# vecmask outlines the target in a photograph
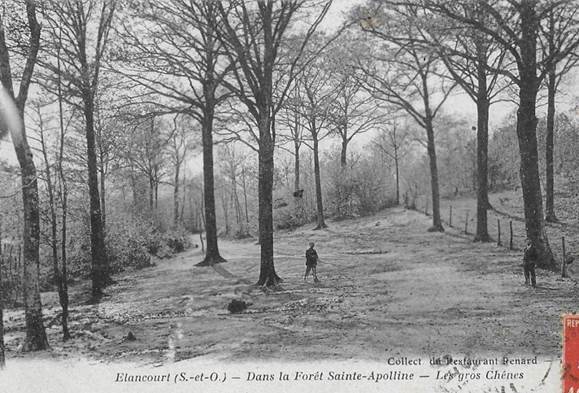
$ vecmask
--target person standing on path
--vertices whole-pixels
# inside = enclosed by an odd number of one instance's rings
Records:
[[[525,283],[527,285],[531,284],[534,289],[536,286],[536,281],[535,268],[538,257],[537,251],[530,239],[528,239],[526,247],[524,251],[523,260],[523,267],[524,271]]]
[[[310,242],[309,247],[306,251],[306,271],[304,277],[304,281],[306,280],[311,270],[312,271],[315,283],[318,283],[319,281],[317,277],[317,273],[316,269],[318,260],[318,256],[316,251],[314,248],[315,245],[314,242]]]

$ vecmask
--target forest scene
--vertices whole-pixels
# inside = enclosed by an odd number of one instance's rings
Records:
[[[382,359],[388,354],[467,353],[471,351],[559,356],[561,349],[560,314],[577,312],[579,267],[579,6],[571,0],[0,0],[0,368],[20,360],[80,358],[106,362],[125,361],[155,365],[202,357],[227,361],[255,359]]]

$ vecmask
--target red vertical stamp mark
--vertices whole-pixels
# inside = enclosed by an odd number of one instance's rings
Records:
[[[563,318],[563,371],[562,375],[563,383],[563,393],[579,393],[579,315],[564,315]]]

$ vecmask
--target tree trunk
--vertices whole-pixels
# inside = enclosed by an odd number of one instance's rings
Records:
[[[60,179],[60,189],[62,216],[61,217],[61,267],[59,284],[59,300],[62,310],[61,324],[63,333],[63,342],[71,338],[68,326],[68,318],[69,312],[68,308],[69,302],[68,290],[67,257],[67,228],[68,190],[62,165],[64,142],[64,128],[61,93],[59,84],[59,118],[61,131],[60,152],[58,167],[58,175]]]
[[[106,229],[106,199],[105,178],[106,178],[105,174],[104,159],[102,154],[100,154],[100,196],[101,210],[101,214],[103,230],[104,232]]]
[[[61,321],[63,332],[63,340],[65,341],[71,338],[68,326],[68,318],[69,312],[68,308],[69,302],[68,290],[67,259],[67,252],[66,248],[67,240],[67,199],[68,197],[65,185],[62,200],[61,247],[61,287],[59,287],[59,299],[62,310],[62,317]],[[62,178],[64,182],[64,174],[61,172]]]
[[[0,23],[0,82],[14,101],[17,107],[11,115],[19,118],[9,128],[11,133],[12,141],[21,170],[22,193],[24,222],[23,235],[24,261],[23,276],[26,336],[23,347],[24,351],[42,350],[48,348],[48,343],[42,319],[42,309],[39,284],[39,250],[40,238],[38,186],[35,166],[32,153],[27,140],[24,121],[24,110],[30,83],[39,48],[40,32],[40,26],[36,19],[35,2],[26,2],[26,9],[29,23],[30,35],[26,65],[20,80],[20,91],[16,100],[12,83],[12,73],[10,67],[10,56],[6,44],[3,26]],[[9,110],[7,103],[3,103],[3,111]]]
[[[423,98],[425,114],[425,128],[427,136],[427,150],[429,158],[431,185],[432,208],[433,212],[432,216],[433,222],[432,228],[427,229],[431,232],[437,231],[444,232],[440,215],[440,204],[439,183],[436,154],[434,128],[433,123],[434,118],[431,111],[427,75],[425,74],[421,74],[423,93]]]
[[[248,205],[247,190],[246,179],[245,168],[243,168],[242,171],[242,183],[244,199],[244,203],[245,223],[245,231],[248,235],[249,231],[249,220]]]
[[[180,166],[178,162],[175,167],[174,186],[173,198],[174,204],[174,219],[173,221],[174,227],[177,227],[179,222],[179,186]]]
[[[141,203],[140,204],[141,198],[138,197],[140,195],[137,191],[137,182],[135,172],[132,166],[132,164],[130,164],[130,182],[132,194],[133,206],[138,209],[140,207]]]
[[[154,186],[154,192],[155,208],[156,212],[158,209],[158,196],[159,180],[157,176],[156,174],[156,176]]]
[[[154,181],[152,175],[150,175],[149,182],[149,208],[151,212],[154,210]]]
[[[477,178],[478,182],[477,187],[477,226],[474,241],[489,242],[491,239],[488,233],[488,222],[487,211],[489,206],[488,195],[488,135],[489,103],[487,98],[486,77],[485,69],[479,68],[477,108]]]
[[[341,149],[340,162],[341,168],[345,168],[347,164],[347,155],[348,139],[344,136],[343,136],[341,144]]]
[[[200,240],[202,249],[202,253],[205,253],[205,244],[203,240],[203,231],[206,227],[206,222],[204,210],[204,193],[202,189],[202,197],[200,203],[201,207],[200,212],[202,223],[202,229],[199,233]]]
[[[207,248],[204,260],[196,265],[201,266],[208,266],[217,263],[225,262],[225,259],[220,256],[218,245],[215,206],[213,155],[213,137],[212,133],[213,125],[213,111],[207,103],[208,108],[202,123],[203,164],[204,192],[205,224]],[[209,103],[210,98],[206,93],[205,96]]]
[[[304,223],[305,219],[304,198],[304,192],[301,188],[300,183],[300,145],[297,140],[294,140],[294,212],[295,216],[300,224]]]
[[[429,159],[431,179],[431,186],[432,208],[433,212],[432,216],[433,220],[433,224],[429,231],[438,231],[443,232],[444,230],[441,220],[440,213],[440,206],[439,183],[438,174],[436,153],[435,149],[434,130],[431,117],[428,117],[426,122],[427,144],[427,148]]]
[[[38,188],[36,170],[33,160],[33,156],[25,139],[21,138],[21,143],[15,146],[16,153],[20,164],[22,177],[22,193],[24,213],[23,253],[24,263],[23,275],[26,333],[23,351],[35,351],[49,348],[42,317],[42,308],[40,296],[39,277],[40,272],[39,253],[40,234]]]
[[[546,140],[546,220],[550,222],[557,222],[554,205],[554,140],[555,106],[556,82],[556,73],[555,66],[552,66],[548,74],[548,98]]]
[[[182,198],[180,204],[180,208],[178,220],[181,225],[183,224],[184,219],[184,215],[187,197],[187,191],[186,173],[183,178],[183,187]]]
[[[317,135],[313,135],[313,145],[314,167],[315,184],[316,194],[317,216],[317,225],[315,229],[322,229],[327,227],[324,219],[323,204],[323,200],[320,169],[318,140]]]
[[[65,278],[61,272],[58,261],[58,224],[57,217],[54,185],[50,168],[50,163],[48,157],[44,136],[43,126],[41,124],[40,131],[40,136],[42,152],[46,167],[46,183],[47,187],[50,216],[51,236],[50,246],[52,251],[53,269],[60,303],[63,309],[63,317],[61,321],[63,330],[63,342],[70,338],[66,316],[64,304],[68,305],[68,295],[64,288],[66,284],[62,282]],[[62,175],[62,157],[59,157],[57,177]]]
[[[106,253],[105,244],[104,229],[102,219],[99,193],[98,170],[97,164],[96,149],[94,126],[94,100],[91,92],[84,92],[84,111],[86,123],[87,156],[88,172],[88,182],[90,198],[91,245],[91,250],[92,262],[91,267],[92,293],[93,301],[97,301],[102,297],[104,288],[112,282]]]
[[[3,318],[4,296],[3,285],[2,281],[3,271],[2,241],[2,217],[0,213],[0,370],[5,367],[5,355],[4,332]]]
[[[395,143],[394,146],[394,159],[395,163],[396,189],[396,201],[395,199],[396,206],[400,206],[400,185],[399,164],[399,159],[398,148],[399,150],[397,143]]]
[[[521,160],[520,165],[520,174],[524,205],[526,232],[527,237],[537,249],[539,255],[537,267],[557,269],[557,264],[550,249],[544,221],[541,190],[538,163],[538,155],[536,131],[537,121],[535,111],[538,88],[536,72],[536,49],[537,19],[535,11],[535,2],[522,2],[521,7],[521,16],[522,38],[520,42],[521,58],[519,69],[520,80],[519,85],[519,108],[517,112],[517,133]]]
[[[273,214],[273,206],[272,202],[273,196],[274,166],[274,146],[270,131],[270,123],[268,111],[264,111],[261,117],[259,125],[260,130],[259,149],[259,177],[258,181],[259,195],[259,236],[261,252],[261,258],[260,273],[257,285],[268,286],[276,286],[281,280],[276,273],[274,263]]]
[[[237,229],[241,231],[241,217],[242,215],[241,211],[241,207],[237,190],[237,185],[236,168],[232,166],[232,177],[231,182],[232,192],[232,196],[233,204],[235,209],[236,217],[236,223],[238,227],[239,228]]]
[[[230,230],[229,221],[229,216],[228,211],[229,207],[227,199],[225,196],[225,192],[221,192],[221,199],[223,212],[224,216],[225,226],[225,236],[229,235]]]
[[[296,142],[294,142],[294,158],[295,156],[294,165],[294,191],[297,191],[296,192],[300,190],[300,145]]]
[[[488,131],[489,111],[490,103],[488,98],[489,94],[488,90],[487,77],[488,44],[478,36],[475,42],[477,57],[477,95],[476,99],[477,113],[477,141],[476,166],[477,212],[477,226],[474,241],[489,242],[491,239],[488,233],[488,220],[487,211],[490,207],[488,195]]]

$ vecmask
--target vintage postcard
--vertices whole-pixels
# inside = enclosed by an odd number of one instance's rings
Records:
[[[0,0],[0,393],[291,392],[579,393],[579,332],[577,270],[579,247],[579,6],[573,0]]]

